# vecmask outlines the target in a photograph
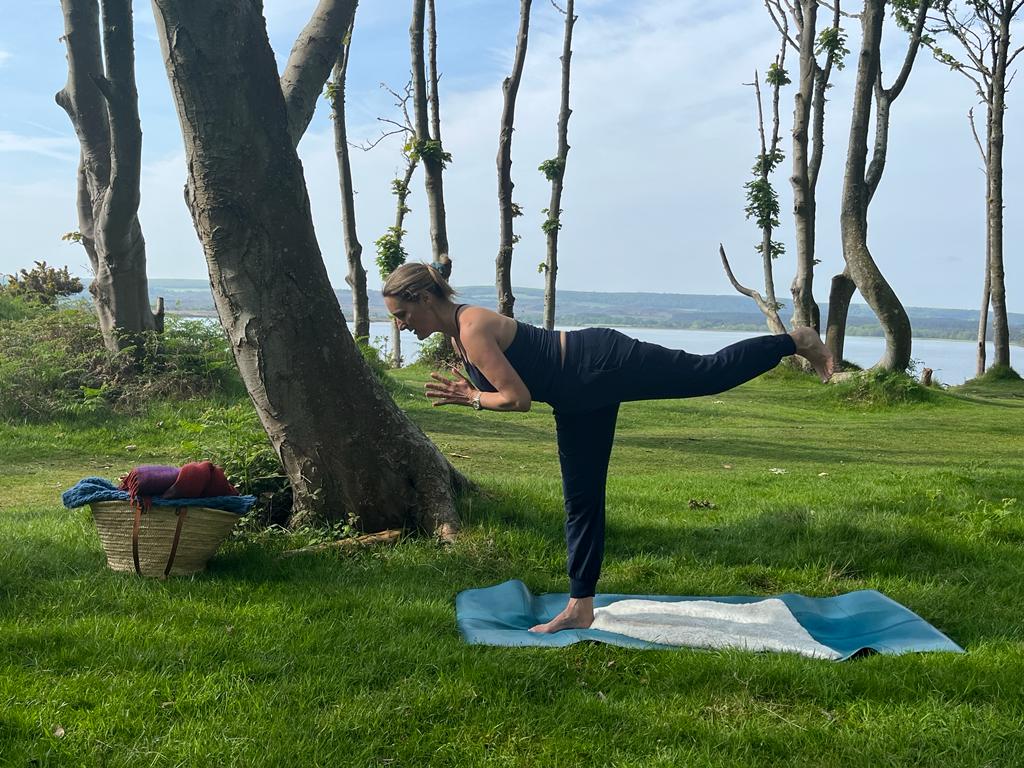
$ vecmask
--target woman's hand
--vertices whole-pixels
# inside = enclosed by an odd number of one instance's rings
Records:
[[[471,405],[477,391],[471,383],[457,368],[452,368],[455,379],[450,379],[437,372],[432,372],[430,377],[434,380],[425,384],[426,397],[434,401],[432,405],[437,406],[450,404],[463,405]]]

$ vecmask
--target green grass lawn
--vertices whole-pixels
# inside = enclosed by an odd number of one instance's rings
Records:
[[[109,572],[87,512],[62,510],[58,493],[85,475],[115,476],[139,463],[182,460],[190,425],[211,402],[156,406],[145,418],[91,416],[50,425],[0,425],[0,766],[748,766],[1020,766],[1024,704],[1024,440],[1024,401],[1017,386],[979,387],[902,406],[850,406],[828,388],[789,374],[770,376],[715,398],[623,405],[610,473],[608,541],[602,592],[766,595],[790,591],[819,596],[876,588],[923,616],[967,649],[967,653],[869,657],[839,664],[780,654],[633,650],[583,643],[563,649],[503,649],[463,645],[455,627],[454,598],[458,591],[520,577],[535,592],[566,591],[560,486],[551,412],[542,404],[527,414],[478,413],[462,408],[431,408],[419,394],[424,372],[402,371],[398,401],[481,491],[460,501],[466,529],[453,547],[411,538],[390,549],[278,558],[289,538],[242,539],[224,547],[204,575],[162,582]]]

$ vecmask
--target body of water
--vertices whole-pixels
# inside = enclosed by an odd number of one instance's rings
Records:
[[[976,343],[971,341],[936,339],[914,339],[912,357],[918,362],[917,370],[926,367],[932,368],[937,379],[944,384],[957,385],[975,376],[976,363]],[[623,333],[638,339],[674,349],[681,349],[698,354],[708,354],[736,341],[764,334],[757,332],[648,328],[619,328]],[[847,336],[844,354],[846,359],[867,368],[876,363],[884,352],[884,339],[879,337],[863,337]],[[390,339],[390,322],[371,323],[370,339],[375,346],[382,349]],[[407,363],[414,362],[420,343],[412,333],[403,331],[401,340],[403,357]],[[988,362],[995,352],[989,343]]]

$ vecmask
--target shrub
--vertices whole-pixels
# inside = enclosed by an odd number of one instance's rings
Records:
[[[0,321],[20,320],[38,313],[40,309],[39,305],[28,301],[22,297],[8,294],[0,288]]]
[[[220,392],[233,395],[243,392],[228,346],[220,329],[197,321],[168,318],[164,334],[144,334],[142,355],[130,348],[114,354],[105,348],[94,315],[86,304],[82,303],[68,308],[39,310],[17,320],[0,321],[0,419],[41,419],[109,409],[134,410],[155,399],[208,395]]]
[[[358,338],[356,342],[365,362],[378,379],[389,393],[393,395],[402,387],[388,374],[389,366],[378,348],[370,344],[367,338]]]
[[[417,362],[428,366],[433,369],[447,369],[461,365],[462,361],[459,355],[453,348],[448,340],[440,332],[431,336],[421,344]]]
[[[55,305],[60,297],[77,295],[84,289],[80,279],[71,276],[66,266],[60,269],[48,266],[45,261],[37,261],[31,270],[22,269],[16,274],[9,274],[6,281],[0,288],[0,293],[49,306]]]
[[[181,422],[180,426],[192,435],[181,446],[186,461],[208,459],[224,469],[229,481],[243,494],[250,494],[257,497],[257,503],[247,517],[245,528],[259,528],[286,522],[292,507],[292,491],[284,469],[250,403],[246,401],[231,406],[208,409],[194,421]]]

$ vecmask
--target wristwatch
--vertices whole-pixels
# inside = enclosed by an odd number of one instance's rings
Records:
[[[475,395],[472,399],[470,403],[474,410],[482,410],[482,406],[480,400],[482,393],[478,390]]]

